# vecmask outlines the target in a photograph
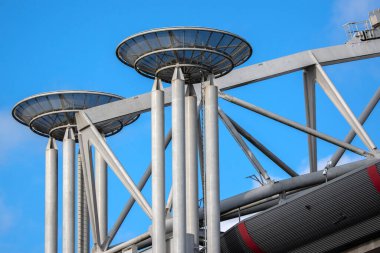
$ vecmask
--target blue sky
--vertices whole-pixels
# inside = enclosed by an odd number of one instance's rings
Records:
[[[119,62],[115,56],[115,48],[125,37],[144,30],[158,27],[187,25],[212,27],[233,32],[243,37],[253,45],[254,53],[245,66],[305,50],[345,43],[346,37],[341,25],[347,22],[367,19],[368,11],[380,7],[380,0],[376,0],[260,1],[205,1],[197,0],[185,2],[162,1],[35,1],[0,0],[0,84],[2,88],[0,95],[0,252],[24,252],[26,247],[30,253],[43,252],[44,196],[44,152],[47,141],[16,122],[11,116],[11,108],[21,99],[42,92],[72,89],[105,91],[128,97],[150,91],[152,80],[143,77]],[[298,172],[303,173],[307,170],[308,163],[306,135],[220,100],[221,107],[258,139]],[[302,72],[289,75],[242,87],[228,93],[305,124]],[[380,59],[363,60],[324,68],[355,114],[359,115],[380,84]],[[137,122],[107,140],[134,180],[138,181],[150,160],[150,116],[147,112]],[[253,182],[244,177],[253,174],[253,169],[223,125],[220,124],[221,197],[225,198],[254,187]],[[350,128],[321,90],[317,86],[317,128],[342,140]],[[146,231],[149,222],[139,207],[135,207],[114,242],[119,242]],[[110,189],[109,225],[112,225],[129,196],[127,192],[113,174],[109,171]],[[377,145],[380,139],[377,123],[380,117],[380,109],[377,108],[364,126]],[[266,158],[253,148],[254,152],[271,175],[276,179],[287,178],[285,174]],[[335,151],[335,147],[322,141],[318,141],[318,158],[322,166]],[[167,154],[167,180],[170,184],[170,151],[169,147]],[[170,108],[166,108],[166,128],[170,129]],[[352,154],[346,153],[345,162],[358,158]],[[150,202],[150,185],[143,191]],[[359,139],[355,139],[353,144],[365,148]]]

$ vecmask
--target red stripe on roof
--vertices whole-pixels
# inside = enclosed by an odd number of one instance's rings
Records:
[[[380,175],[377,170],[377,167],[374,165],[367,169],[368,174],[374,186],[379,193],[380,193]]]
[[[244,222],[241,222],[238,226],[238,230],[246,246],[250,249],[252,253],[265,253],[260,248],[254,241],[248,233],[247,229]]]

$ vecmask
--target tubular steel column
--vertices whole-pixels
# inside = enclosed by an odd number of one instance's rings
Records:
[[[153,253],[166,253],[166,248],[165,209],[165,154],[164,131],[164,94],[161,82],[160,80],[156,78],[152,90],[151,96],[152,114],[151,118],[152,152],[152,206],[153,216],[152,247]]]
[[[45,154],[46,156],[45,189],[45,253],[57,253],[57,240],[58,204],[58,152],[56,142],[54,138],[50,137],[47,145]]]
[[[63,141],[63,218],[62,222],[63,226],[62,241],[63,253],[74,253],[75,235],[75,223],[74,216],[75,218],[74,208],[75,198],[74,194],[75,190],[75,177],[74,173],[75,163],[75,139],[73,130],[70,126],[66,130],[65,135]]]
[[[314,65],[304,69],[303,73],[304,85],[305,109],[306,112],[307,126],[313,129],[316,129],[316,99],[315,92],[316,74],[316,70]],[[310,172],[317,172],[317,148],[316,137],[308,134],[308,144],[309,156]]]
[[[198,197],[198,169],[197,152],[198,130],[197,100],[193,86],[189,84],[188,89],[189,92],[185,98],[185,116],[186,148],[186,209],[187,213],[186,218],[187,224],[186,229],[186,233],[194,235],[194,247],[198,249],[199,241],[199,232]]]
[[[172,80],[172,166],[173,188],[173,230],[174,248],[173,252],[185,252],[186,242],[186,202],[185,200],[186,196],[185,189],[186,191],[185,172],[185,122],[184,115],[185,111],[184,94],[185,83],[183,74],[180,68],[176,66]]]
[[[78,180],[77,187],[78,185],[77,192],[77,207],[78,205],[77,229],[78,233],[77,238],[78,248],[77,253],[88,253],[89,245],[89,227],[88,210],[85,190],[84,179],[82,168],[82,158],[80,152],[78,152],[77,161],[78,165],[77,176]]]
[[[206,197],[207,203],[206,207],[207,217],[207,253],[220,253],[220,199],[219,170],[219,158],[218,111],[218,89],[213,83],[213,75],[209,75],[209,83],[205,89],[205,148],[206,178]]]
[[[107,164],[100,154],[100,153],[95,150],[95,182],[97,201],[98,208],[99,228],[100,242],[102,243],[107,239],[108,226],[107,217],[108,219],[107,211],[108,203],[107,199],[108,195],[107,182]]]

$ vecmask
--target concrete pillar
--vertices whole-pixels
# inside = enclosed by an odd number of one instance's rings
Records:
[[[77,201],[78,209],[77,226],[78,236],[77,234],[78,242],[78,248],[77,253],[89,253],[89,216],[88,212],[87,199],[85,191],[85,186],[83,173],[82,168],[82,158],[79,152],[77,158],[78,163],[77,178],[78,178],[77,189]]]
[[[50,137],[46,148],[45,157],[46,168],[45,175],[45,253],[57,253],[57,234],[58,232],[57,228],[58,220],[58,152],[56,142],[54,138]]]
[[[107,186],[108,188],[107,171],[107,164],[103,158],[101,157],[100,153],[95,150],[95,183],[98,212],[99,226],[99,230],[100,242],[103,243],[107,239],[108,227],[108,208],[107,210],[108,204],[108,191]]]
[[[207,218],[207,253],[220,253],[220,197],[219,174],[219,152],[218,107],[218,91],[217,87],[213,85],[213,76],[209,75],[209,83],[205,89],[205,148],[206,178],[206,198],[207,202],[206,206]]]
[[[73,130],[70,126],[66,130],[63,141],[63,216],[62,225],[63,229],[62,236],[62,253],[73,253],[75,249],[75,214],[74,210],[75,198],[75,177],[74,173],[75,167],[75,138]]]
[[[186,223],[186,233],[194,236],[194,248],[198,248],[199,242],[199,232],[198,197],[198,163],[197,154],[198,130],[197,99],[195,92],[192,85],[188,85],[188,93],[185,98],[185,113],[186,151]]]
[[[166,249],[165,208],[165,151],[164,128],[164,93],[162,89],[162,85],[160,80],[156,78],[152,90],[151,97],[152,113],[151,117],[152,159],[152,209],[153,215],[152,248],[153,253],[166,253]]]
[[[184,119],[185,109],[184,97],[185,83],[183,73],[179,67],[176,67],[172,79],[172,166],[173,188],[173,228],[174,252],[185,252],[186,242],[186,199],[185,162],[185,117]]]

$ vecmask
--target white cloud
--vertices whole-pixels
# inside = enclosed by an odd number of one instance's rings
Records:
[[[341,165],[356,161],[363,159],[361,156],[354,154],[346,154],[342,156],[337,165]],[[332,158],[333,154],[330,155],[325,157],[324,157],[318,160],[317,167],[318,170],[323,170],[330,160]],[[305,174],[309,173],[310,169],[308,159],[303,159],[301,163],[299,171],[300,171],[300,174]]]
[[[377,8],[380,8],[380,0],[335,0],[333,7],[333,12],[332,21],[334,25],[342,25],[348,22],[362,21],[368,19],[368,12]]]
[[[16,215],[14,211],[10,206],[6,205],[6,204],[3,198],[0,195],[0,234],[5,234],[9,232],[13,227],[15,223],[16,219]]]
[[[25,145],[26,140],[30,139],[31,135],[28,131],[30,131],[28,128],[22,125],[12,118],[10,111],[0,110],[0,124],[1,128],[0,135],[0,165],[5,163],[10,155],[14,150],[16,148],[22,145]]]

